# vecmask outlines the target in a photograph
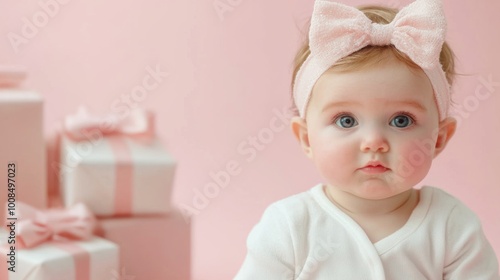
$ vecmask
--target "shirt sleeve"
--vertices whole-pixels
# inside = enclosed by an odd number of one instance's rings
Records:
[[[247,254],[242,266],[234,279],[237,280],[249,280],[262,279],[285,280],[294,279],[294,253],[293,244],[290,232],[290,228],[287,216],[274,204],[267,208],[259,222],[254,227],[251,231],[247,239]]]
[[[489,280],[500,280],[499,273],[498,261],[492,248],[485,236],[483,232],[480,220],[473,212],[464,205],[456,205],[451,212],[447,222],[447,248],[443,279],[466,280],[480,279]]]

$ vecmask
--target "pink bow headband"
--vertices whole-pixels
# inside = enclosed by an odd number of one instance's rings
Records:
[[[293,94],[295,103],[299,111],[300,116],[304,118],[313,87],[320,76],[339,60],[369,45],[382,46],[391,44],[404,53],[424,71],[433,86],[435,101],[437,105],[440,119],[443,120],[447,115],[450,102],[450,87],[439,60],[441,50],[444,40],[446,29],[446,21],[440,0],[417,0],[401,10],[390,24],[375,24],[358,9],[328,0],[316,0],[311,20],[309,35],[309,42],[310,54],[302,65],[296,75]]]

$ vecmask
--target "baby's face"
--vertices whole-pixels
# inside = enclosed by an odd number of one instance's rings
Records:
[[[395,59],[382,65],[349,72],[339,72],[332,69],[324,73],[315,84],[310,102],[308,106],[306,121],[312,160],[322,175],[331,186],[366,199],[380,199],[390,197],[412,188],[426,176],[435,153],[435,146],[439,124],[438,110],[434,101],[432,85],[423,71],[409,68]],[[361,169],[371,161],[379,161],[388,169]]]

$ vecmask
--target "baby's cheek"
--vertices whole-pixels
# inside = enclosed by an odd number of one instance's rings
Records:
[[[398,173],[400,176],[407,177],[411,181],[419,181],[426,176],[430,168],[432,161],[431,151],[424,146],[426,145],[421,145],[421,142],[413,141],[401,147],[398,161],[399,163]]]
[[[342,175],[345,173],[342,171],[351,168],[355,165],[355,160],[356,158],[352,155],[347,147],[338,146],[334,148],[330,147],[333,145],[329,145],[322,148],[323,149],[318,149],[315,155],[315,163],[317,168],[322,175],[326,178],[336,178],[341,179]]]

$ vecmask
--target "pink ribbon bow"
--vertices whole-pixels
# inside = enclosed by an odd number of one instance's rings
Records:
[[[446,31],[446,21],[440,0],[418,0],[400,10],[392,22],[386,25],[374,23],[358,9],[328,0],[317,0],[314,7],[309,34],[309,44],[311,53],[298,72],[294,88],[294,97],[301,116],[305,116],[305,108],[309,99],[311,91],[317,79],[337,61],[369,45],[393,45],[420,66],[429,77],[434,88],[441,117],[446,116],[449,102],[449,86],[439,61],[440,54]]]
[[[16,211],[17,217],[16,242],[19,248],[30,248],[35,247],[45,242],[52,240],[60,241],[73,240],[87,240],[92,236],[96,225],[96,220],[94,216],[86,206],[82,203],[76,204],[72,207],[68,209],[50,209],[42,211],[22,202],[18,202]],[[6,226],[10,223],[6,221]]]
[[[27,75],[26,69],[24,66],[18,65],[0,65],[0,87],[4,87],[8,88],[17,87],[24,81]]]
[[[330,59],[336,61],[368,45],[387,45],[392,44],[399,50],[405,53],[417,64],[423,68],[432,68],[439,62],[439,56],[444,40],[446,25],[441,5],[438,1],[419,0],[400,10],[393,21],[385,25],[374,23],[356,8],[329,1],[317,1],[311,21],[310,43],[311,47],[311,53],[318,54],[327,54]]]
[[[75,141],[90,140],[100,135],[102,136],[123,135],[139,139],[146,140],[151,139],[154,134],[154,122],[153,115],[146,111],[138,109],[130,110],[129,113],[124,116],[112,113],[105,116],[98,116],[90,114],[85,107],[80,107],[74,115],[67,116],[64,121],[63,128],[66,136]]]

